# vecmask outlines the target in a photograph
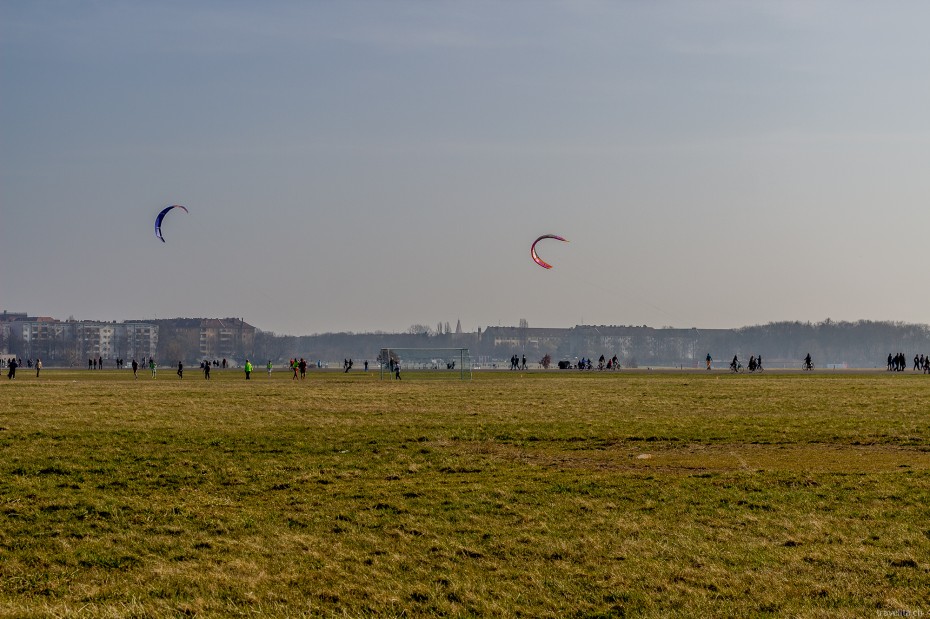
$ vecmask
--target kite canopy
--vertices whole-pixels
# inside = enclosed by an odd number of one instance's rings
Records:
[[[161,228],[162,221],[167,213],[173,209],[178,208],[183,209],[187,214],[189,211],[185,206],[179,205],[173,205],[167,207],[160,212],[156,218],[155,223],[155,234],[162,242],[166,242],[162,235]]]
[[[535,263],[546,269],[551,269],[553,265],[551,265],[540,258],[537,254],[535,248],[538,242],[544,239],[551,239],[568,242],[568,240],[560,236],[549,234],[541,236],[534,241],[531,247],[531,256]]]

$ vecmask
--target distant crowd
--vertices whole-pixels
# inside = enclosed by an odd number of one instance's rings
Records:
[[[619,370],[621,366],[617,354],[608,359],[602,354],[599,358],[596,365],[591,358],[582,357],[574,364],[568,361],[560,361],[558,364],[559,369],[568,369],[591,370],[596,369],[601,371],[608,370]],[[523,369],[525,369],[525,356],[523,359]]]
[[[900,353],[893,355],[889,353],[887,359],[887,371],[897,371],[901,372],[907,370],[908,362],[904,353]],[[921,371],[925,374],[930,374],[930,355],[919,354],[914,356],[913,361],[913,371]]]
[[[621,366],[617,354],[608,359],[602,354],[596,363],[590,358],[582,357],[575,363],[568,361],[558,361],[558,369],[605,370],[619,370]],[[8,378],[14,379],[17,368],[35,369],[38,376],[42,368],[42,359],[24,359],[14,357],[0,359],[0,369],[6,369]],[[910,367],[905,353],[891,354],[887,355],[887,371],[904,372]],[[303,358],[294,358],[289,360],[287,366],[293,373],[293,379],[304,379],[310,363]],[[919,371],[925,374],[930,374],[930,355],[918,354],[913,357],[911,365],[912,371]],[[231,368],[232,364],[224,359],[204,360],[200,363],[200,368],[209,379],[209,368]],[[155,377],[157,364],[151,356],[147,359],[143,357],[140,363],[133,359],[130,365],[134,375],[139,367],[148,367]],[[510,357],[510,370],[527,370],[526,354],[520,356],[515,354]],[[102,357],[88,358],[87,370],[99,370],[105,368],[105,361]],[[748,368],[750,372],[762,370],[762,355],[750,356]],[[742,371],[742,364],[735,355],[730,364],[730,369],[734,371]],[[354,360],[345,358],[342,370],[347,373],[354,367]],[[117,370],[127,367],[123,358],[111,360]],[[801,365],[805,369],[813,369],[811,358],[808,354]],[[706,366],[709,371],[713,360],[709,353],[706,357]],[[272,361],[269,359],[266,366],[269,376],[273,369]],[[178,366],[178,376],[182,376],[183,366],[179,361]],[[312,364],[319,368],[323,368],[323,363],[319,361]],[[364,363],[364,370],[368,372],[369,364],[367,359]],[[454,369],[455,363],[447,364],[447,369]],[[548,366],[544,360],[539,363],[544,367]]]

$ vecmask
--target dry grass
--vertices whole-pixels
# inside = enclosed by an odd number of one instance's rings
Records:
[[[927,410],[930,379],[908,375],[806,375],[728,376],[697,374],[486,373],[469,383],[420,380],[411,372],[400,383],[362,374],[315,374],[298,384],[283,373],[246,382],[238,372],[216,372],[209,383],[193,373],[182,381],[168,373],[133,381],[127,372],[49,371],[0,384],[0,613],[9,616],[465,616],[862,616],[894,611],[930,612],[930,417]]]

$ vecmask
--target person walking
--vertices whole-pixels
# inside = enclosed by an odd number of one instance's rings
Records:
[[[273,364],[271,360],[269,359],[266,366],[268,375],[270,377],[272,373],[273,368]]]
[[[156,379],[157,368],[157,364],[153,358],[149,358],[149,366],[151,373],[153,379]]]
[[[41,370],[42,368],[42,363],[40,358],[37,358],[36,361],[35,365],[36,371],[36,376],[38,379]]]
[[[183,379],[183,365],[181,361],[179,361],[178,364],[177,374],[179,378],[179,379]]]
[[[706,368],[707,370],[711,370],[712,358],[710,354],[711,353],[707,353],[706,358]]]
[[[211,364],[210,362],[205,360],[203,364],[204,377],[206,381],[210,379],[210,374]]]
[[[8,379],[11,380],[15,379],[15,373],[18,366],[17,362],[15,358],[9,360],[7,367],[8,369]]]
[[[246,379],[246,380],[250,380],[250,375],[253,369],[253,367],[251,363],[248,359],[246,359],[244,368]]]
[[[137,374],[138,368],[139,366],[137,361],[133,358],[131,363],[132,373],[133,371],[134,380],[138,378]]]

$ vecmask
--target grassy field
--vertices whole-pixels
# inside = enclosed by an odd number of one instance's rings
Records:
[[[133,380],[130,372],[45,370],[39,380],[28,370],[0,386],[0,615],[109,617],[228,616],[526,616],[530,617],[715,616],[882,617],[930,611],[930,377],[908,374],[794,374],[505,372],[476,373],[472,382],[439,381],[408,371],[402,381],[379,381],[376,373],[312,373],[303,383],[258,371],[248,383],[239,371],[214,372],[211,382],[192,370],[182,382],[170,371]]]

